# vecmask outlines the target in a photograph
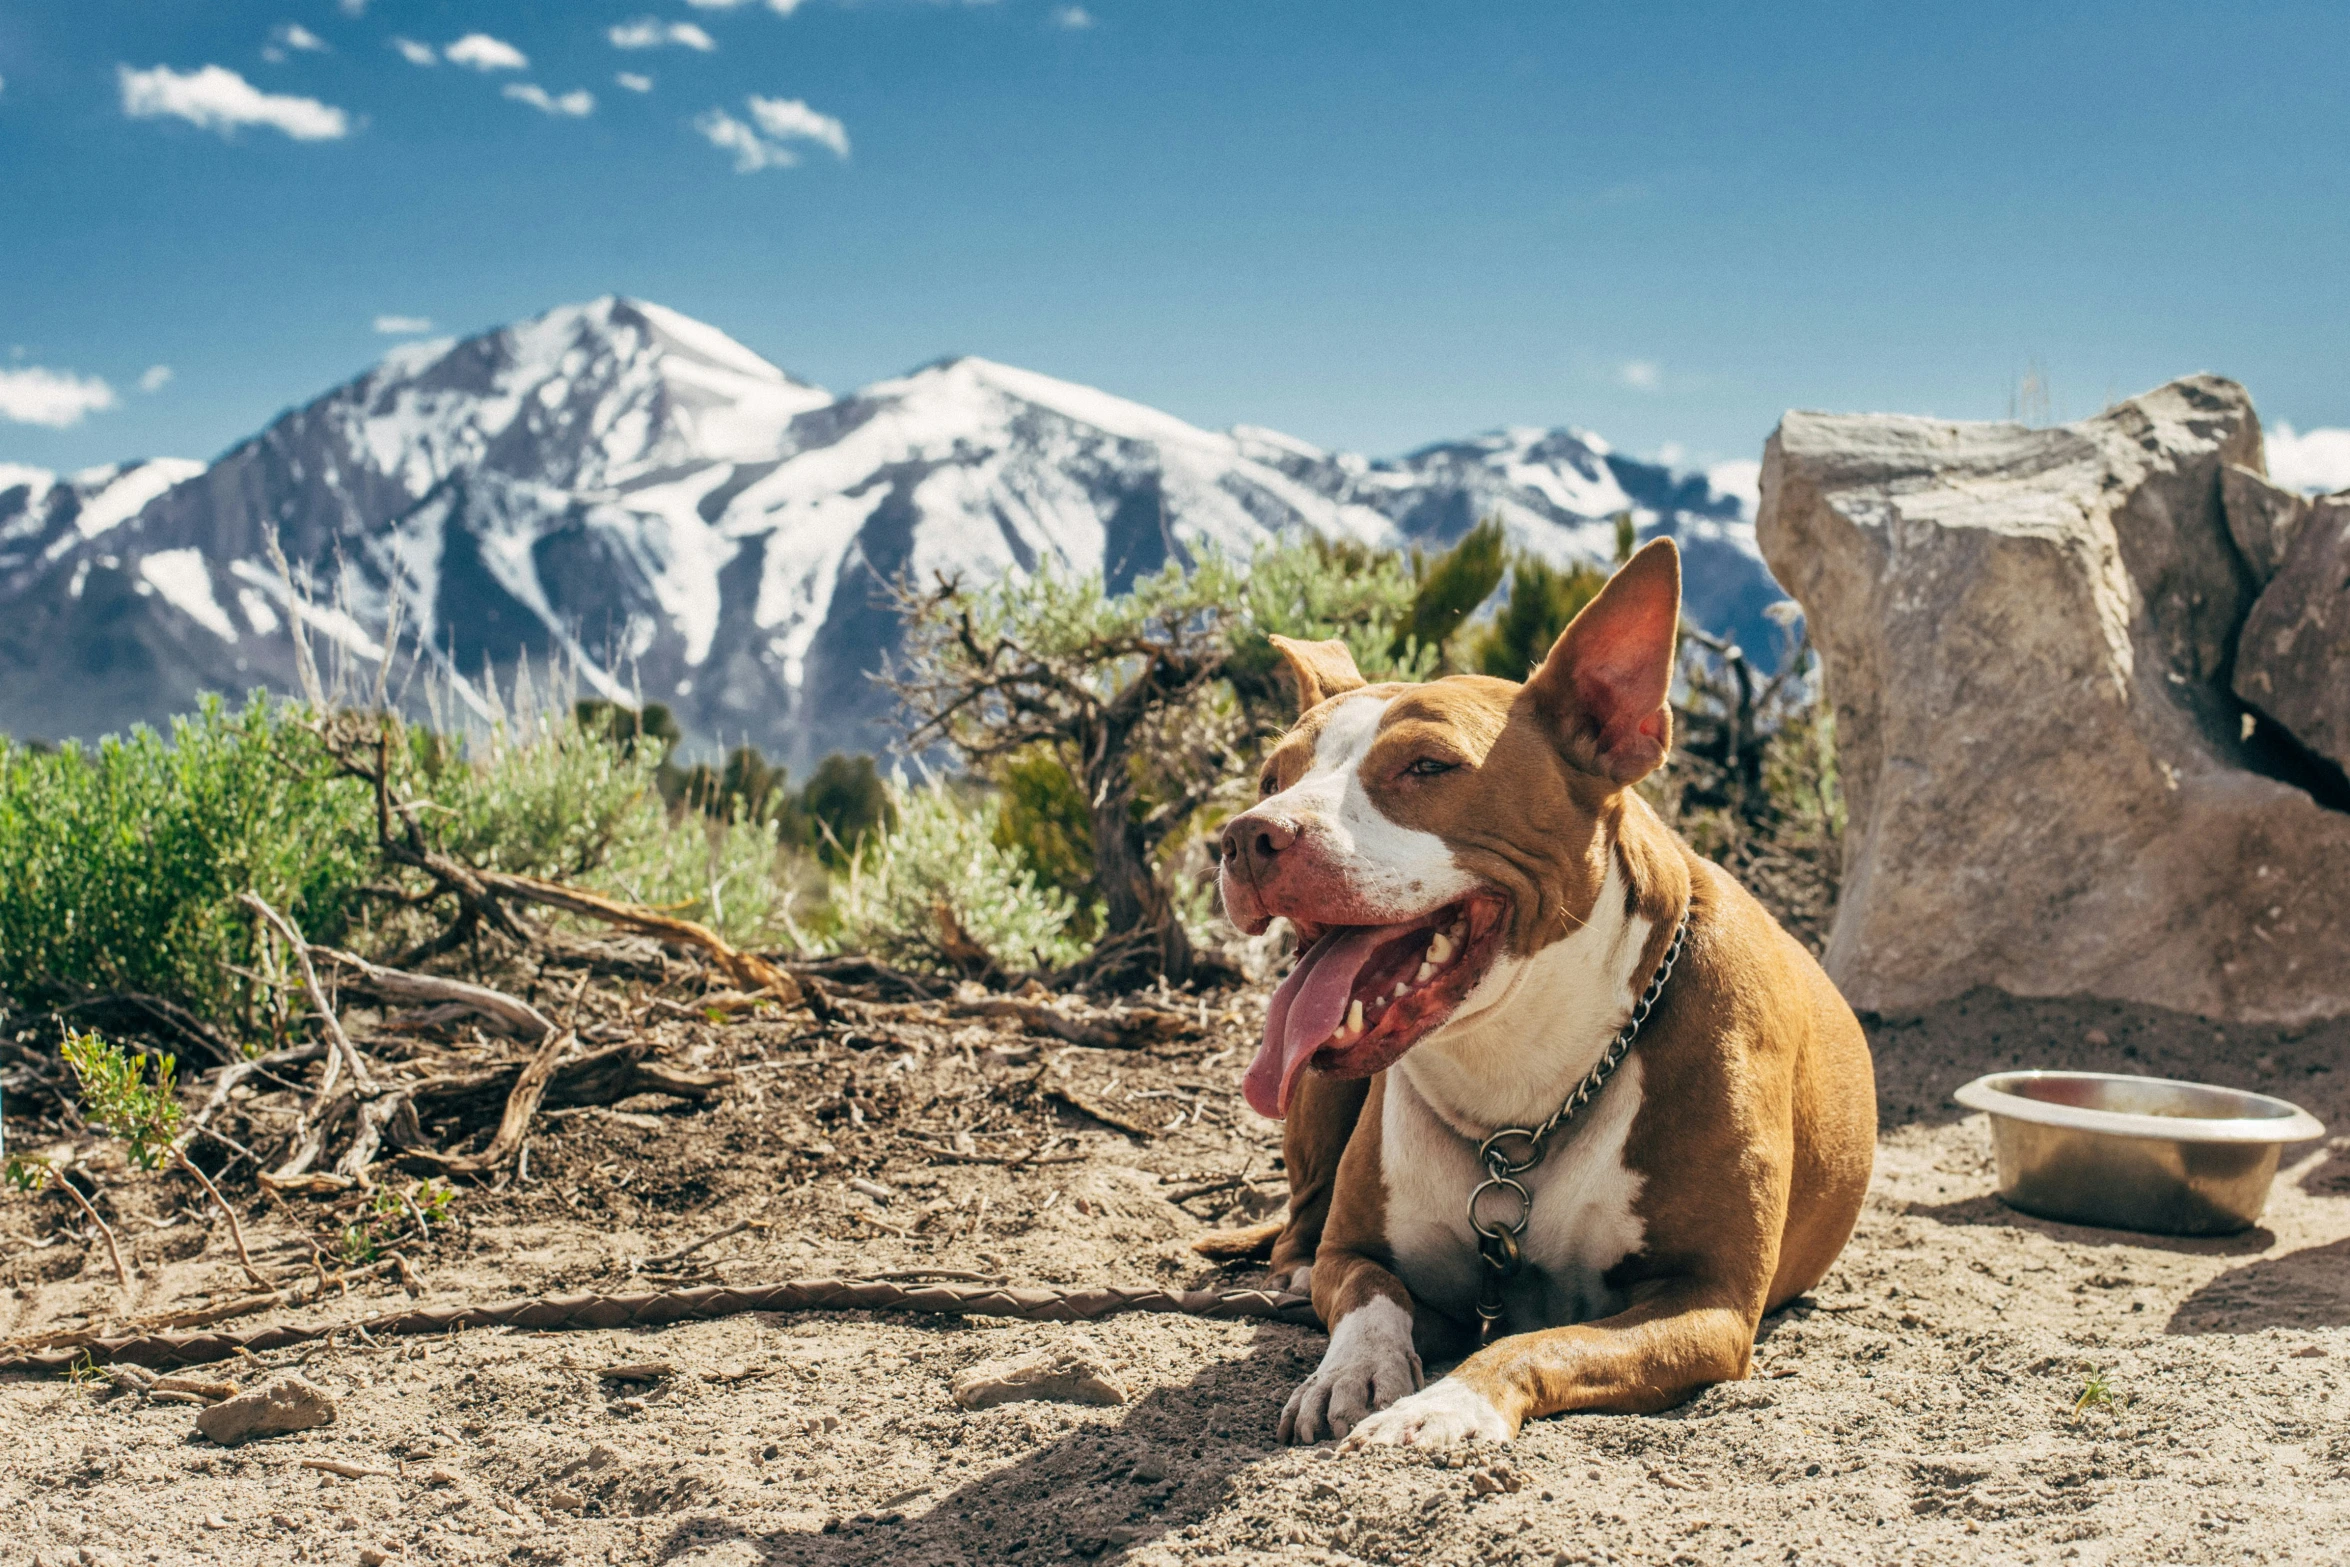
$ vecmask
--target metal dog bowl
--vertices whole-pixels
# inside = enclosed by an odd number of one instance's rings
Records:
[[[1996,1073],[1976,1079],[1955,1092],[1959,1104],[1991,1115],[2000,1200],[2024,1212],[2059,1221],[2177,1235],[2215,1235],[2239,1232],[2259,1220],[2285,1144],[2320,1138],[2324,1126],[2297,1105],[2260,1094],[2183,1081],[2104,1073],[2033,1070]]]

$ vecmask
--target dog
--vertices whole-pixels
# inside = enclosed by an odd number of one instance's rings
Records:
[[[1308,1292],[1331,1337],[1322,1362],[1281,1411],[1282,1441],[1436,1445],[1511,1439],[1526,1419],[1572,1410],[1654,1412],[1748,1371],[1760,1317],[1818,1283],[1851,1235],[1870,1176],[1876,1124],[1872,1061],[1857,1019],[1816,962],[1727,872],[1693,852],[1633,789],[1669,754],[1680,595],[1679,556],[1670,539],[1639,550],[1574,619],[1524,684],[1479,675],[1370,686],[1342,643],[1273,639],[1297,684],[1301,715],[1263,761],[1259,801],[1221,829],[1219,883],[1227,916],[1252,935],[1287,917],[1302,957],[1270,1002],[1264,1041],[1243,1082],[1251,1106],[1284,1126],[1291,1209],[1271,1255],[1276,1278]],[[1423,1366],[1465,1356],[1437,1381]]]

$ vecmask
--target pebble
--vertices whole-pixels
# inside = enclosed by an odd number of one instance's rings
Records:
[[[295,1374],[284,1374],[263,1386],[232,1397],[201,1412],[196,1419],[197,1432],[222,1446],[236,1446],[248,1440],[304,1430],[334,1422],[338,1404],[331,1394]]]
[[[967,1371],[952,1385],[955,1404],[969,1411],[1022,1401],[1051,1401],[1103,1406],[1125,1404],[1128,1394],[1109,1370],[1084,1351],[1070,1348],[983,1364]]]

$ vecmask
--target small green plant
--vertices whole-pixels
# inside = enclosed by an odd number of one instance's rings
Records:
[[[446,1224],[455,1204],[456,1190],[445,1181],[434,1177],[403,1193],[387,1185],[376,1190],[364,1221],[344,1226],[335,1248],[338,1260],[344,1266],[361,1266],[379,1260],[387,1245],[400,1238],[413,1221],[423,1230],[422,1239],[430,1240],[430,1224]]]
[[[126,1051],[95,1032],[71,1032],[62,1044],[61,1053],[78,1080],[80,1106],[84,1119],[125,1143],[129,1158],[138,1168],[152,1172],[169,1165],[192,1177],[223,1214],[244,1272],[261,1288],[271,1287],[250,1259],[236,1215],[210,1179],[190,1160],[178,1138],[182,1114],[174,1092],[175,1058],[161,1054],[152,1081],[146,1075],[146,1058]],[[97,1222],[95,1210],[59,1175],[58,1179]],[[110,1252],[116,1248],[111,1231],[106,1232]],[[116,1252],[117,1272],[123,1271]]]
[[[347,1267],[375,1262],[380,1254],[380,1245],[375,1233],[375,1223],[346,1225],[341,1233],[337,1253],[338,1262]]]
[[[6,1159],[4,1167],[0,1167],[0,1182],[23,1194],[33,1194],[44,1188],[54,1171],[46,1162],[19,1154],[12,1154]]]
[[[147,1057],[127,1052],[94,1032],[74,1032],[66,1037],[60,1052],[78,1079],[81,1110],[86,1119],[125,1143],[129,1158],[140,1169],[154,1171],[173,1161],[172,1143],[180,1126],[181,1110],[174,1093],[175,1058],[167,1053],[157,1058],[154,1079],[146,1078]]]
[[[447,1181],[437,1177],[423,1181],[410,1197],[424,1216],[432,1223],[445,1224],[449,1221],[457,1196],[456,1188]]]
[[[2073,1406],[2075,1414],[2082,1413],[2093,1407],[2104,1407],[2110,1410],[2117,1409],[2124,1400],[2105,1370],[2091,1366],[2087,1371],[2083,1387]]]

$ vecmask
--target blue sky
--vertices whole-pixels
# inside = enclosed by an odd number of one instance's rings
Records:
[[[800,376],[843,390],[948,353],[975,352],[1136,397],[1206,426],[1245,421],[1376,454],[1504,423],[1581,424],[1636,452],[1750,458],[1786,406],[2004,417],[2020,376],[2039,365],[2062,417],[2199,367],[2244,379],[2272,425],[2350,426],[2350,15],[2341,5],[1621,5],[1272,0],[798,0],[548,0],[0,0],[0,415],[0,459],[66,468],[142,453],[208,456],[368,364],[393,342],[379,316],[464,332],[614,290],[703,317]]]

